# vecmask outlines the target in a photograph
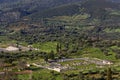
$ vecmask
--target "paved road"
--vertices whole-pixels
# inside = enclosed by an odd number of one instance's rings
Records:
[[[60,59],[56,61],[58,62],[62,62],[69,61],[80,60],[87,60],[87,58],[74,58],[72,59]]]
[[[0,52],[3,52],[1,51],[5,52],[7,51],[3,48],[0,48]]]
[[[109,63],[113,64],[111,62],[107,60],[103,60],[95,58],[74,58],[72,59],[60,59],[56,61],[59,62],[63,62],[70,61],[79,60],[83,60],[88,62],[93,63],[97,65],[109,65]]]

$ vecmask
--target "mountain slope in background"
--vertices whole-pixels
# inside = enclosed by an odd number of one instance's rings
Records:
[[[18,41],[24,41],[28,43],[53,41],[59,40],[58,37],[64,41],[65,42],[71,39],[68,38],[77,39],[78,39],[77,35],[83,36],[81,37],[88,36],[91,40],[91,38],[95,38],[97,39],[99,34],[100,38],[104,40],[106,39],[112,40],[116,40],[120,39],[119,35],[115,35],[120,33],[120,28],[119,30],[120,24],[120,3],[117,1],[114,2],[110,0],[33,0],[24,0],[20,2],[20,0],[18,0],[11,2],[7,2],[7,0],[4,0],[0,5],[0,31],[0,35],[8,36],[7,38]],[[60,30],[62,31],[61,33],[60,35]]]
[[[5,1],[1,0],[0,7],[1,19],[0,21],[9,21],[7,22],[12,21],[16,20],[15,21],[20,19],[21,17],[26,16],[30,14],[33,14],[37,12],[41,12],[47,9],[47,10],[54,7],[66,4],[77,2],[81,1],[83,0],[33,0],[35,1],[31,0],[3,0]],[[13,16],[14,13],[16,16]],[[9,17],[10,16],[12,17]]]
[[[20,20],[22,17],[30,15],[29,17],[35,20],[36,19],[42,18],[45,17],[59,16],[66,15],[73,15],[83,11],[80,10],[80,11],[77,9],[81,8],[81,4],[80,2],[84,3],[82,5],[82,10],[84,7],[84,10],[88,13],[92,15],[92,17],[102,17],[100,16],[104,14],[106,8],[117,9],[119,9],[120,7],[118,3],[114,3],[109,0],[33,0],[35,1],[31,0],[1,0],[0,7],[0,21],[3,22],[12,22]],[[117,1],[118,0],[114,0],[112,1],[119,2],[119,0]]]
[[[110,0],[117,3],[120,3],[120,0]]]

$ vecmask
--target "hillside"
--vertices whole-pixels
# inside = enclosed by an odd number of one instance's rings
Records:
[[[120,1],[118,0],[110,0],[117,3],[120,3]]]
[[[119,0],[0,0],[0,73],[0,80],[4,79],[7,80],[120,80],[120,5]]]
[[[109,0],[85,0],[87,1],[75,0],[57,1],[52,0],[48,3],[49,0],[41,0],[41,2],[37,3],[38,0],[34,0],[30,6],[31,2],[30,0],[24,0],[27,2],[23,2],[23,4],[18,2],[19,6],[16,5],[17,1],[13,1],[13,3],[8,3],[2,2],[5,4],[15,5],[17,6],[13,8],[13,6],[9,7],[8,6],[1,8],[0,21],[1,21],[0,30],[0,37],[1,43],[7,43],[11,42],[16,43],[16,42],[33,45],[38,48],[41,45],[53,42],[53,44],[56,44],[57,42],[61,43],[64,47],[63,51],[68,51],[65,53],[77,53],[82,50],[80,49],[93,46],[91,47],[96,47],[101,49],[105,47],[105,49],[118,45],[117,47],[119,47],[120,39],[120,11],[120,4]],[[44,48],[40,48],[45,50],[46,48],[45,46]],[[52,47],[51,49],[55,51]],[[120,54],[115,54],[118,55]]]
[[[2,22],[6,21],[10,22],[8,21],[16,21],[20,19],[25,16],[27,16],[31,14],[34,14],[38,12],[44,13],[41,11],[47,10],[54,7],[66,4],[77,2],[81,1],[83,0],[60,0],[62,1],[56,0],[33,0],[35,1],[31,0],[21,0],[23,1],[19,0],[11,0],[13,1],[9,0],[1,0],[0,7],[0,9],[1,17],[0,17]],[[15,16],[12,15],[15,14]],[[10,16],[12,17],[9,17]]]
[[[36,19],[38,19],[44,17],[60,16],[65,15],[72,15],[76,14],[80,12],[82,13],[84,8],[85,13],[86,12],[89,13],[93,17],[104,18],[102,17],[100,16],[102,15],[107,15],[105,9],[111,8],[112,9],[120,9],[119,5],[118,3],[114,3],[109,0],[87,0],[89,1],[81,0],[60,0],[62,1],[56,0],[33,0],[35,1],[31,0],[22,0],[24,1],[18,0],[11,0],[13,1],[9,0],[1,0],[0,7],[0,20],[2,23],[7,22],[11,22],[18,21],[22,18],[26,16],[29,16],[29,18]],[[118,2],[116,0],[114,1]],[[81,5],[82,2],[82,7]],[[79,8],[80,10],[77,9]],[[73,9],[74,7],[74,11]],[[50,15],[49,13],[50,11]],[[36,16],[37,14],[37,18]]]
[[[120,10],[119,5],[118,3],[114,3],[110,1],[102,0],[90,0],[79,3],[65,4],[58,6],[49,8],[45,10],[41,11],[37,11],[23,17],[23,19],[22,19],[16,23],[10,24],[6,26],[8,30],[11,30],[7,33],[11,32],[11,35],[8,36],[12,39],[18,40],[18,41],[22,40],[29,43],[40,42],[54,41],[58,41],[59,40],[58,37],[61,38],[65,38],[63,39],[64,43],[67,39],[69,42],[69,38],[78,39],[80,39],[75,36],[79,35],[82,36],[83,34],[87,36],[88,37],[93,38],[93,37],[97,38],[99,32],[99,34],[100,38],[104,40],[119,40],[119,35],[115,35],[119,33],[119,29],[120,23],[119,25],[120,19],[120,14],[119,16]],[[59,31],[60,29],[62,32],[61,34]],[[68,38],[64,37],[68,35]],[[24,37],[27,36],[29,37]],[[62,27],[62,31],[61,29]],[[68,1],[69,3],[69,0]]]
[[[55,0],[40,0],[42,1],[37,0],[31,1],[33,0],[26,0],[19,2],[19,0],[14,1],[10,3],[8,2],[10,1],[1,2],[4,4],[8,4],[5,8],[3,4],[3,10],[1,9],[1,13],[0,17],[1,25],[5,25],[3,26],[7,28],[6,29],[10,29],[10,31],[11,33],[11,30],[14,30],[29,29],[25,31],[31,31],[32,28],[28,27],[32,25],[37,25],[37,28],[45,26],[50,27],[54,25],[55,26],[66,26],[70,28],[76,28],[76,27],[80,28],[86,26],[103,27],[102,30],[106,31],[106,29],[111,28],[115,26],[118,26],[119,28],[120,16],[120,8],[119,3],[115,3],[109,0],[88,0],[84,1],[80,0],[65,0],[67,1],[61,0],[63,1]],[[105,34],[107,36],[111,34],[109,33],[102,33],[101,36]],[[4,33],[4,30],[0,33]],[[24,26],[19,26],[21,25],[26,25]],[[116,38],[118,38],[117,36],[116,34]],[[19,5],[17,5],[18,2]],[[29,4],[33,3],[32,4],[32,5]],[[4,9],[6,11],[3,11]],[[117,29],[117,27],[114,28]],[[93,31],[94,33],[94,28]],[[114,36],[114,31],[113,34]],[[9,6],[10,4],[10,8]],[[9,26],[8,24],[9,22]],[[2,28],[4,29],[6,28]],[[16,5],[16,8],[15,6]],[[7,9],[8,8],[10,9]],[[14,23],[15,22],[17,23]],[[85,28],[86,30],[86,27]],[[17,28],[19,29],[16,29]],[[9,34],[9,31],[8,32]]]

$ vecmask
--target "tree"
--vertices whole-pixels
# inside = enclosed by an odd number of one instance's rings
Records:
[[[51,51],[49,54],[49,58],[53,60],[55,59],[54,51]]]
[[[56,80],[55,77],[55,73],[56,72],[52,71],[50,72],[52,76],[51,75],[51,80]]]
[[[19,61],[18,64],[19,69],[23,70],[28,67],[27,64],[27,62],[25,61]]]
[[[111,68],[108,68],[107,71],[107,80],[112,80],[112,73]]]
[[[60,42],[59,46],[59,50],[61,54],[62,48],[62,44]]]
[[[57,53],[61,53],[62,47],[61,43],[57,43],[56,50]]]
[[[58,54],[59,52],[59,44],[57,42],[56,51]]]
[[[48,55],[44,55],[44,61],[48,62]]]
[[[4,64],[5,64],[3,60],[0,60],[0,68],[4,69],[2,68],[4,68]]]
[[[78,76],[78,80],[83,80],[84,78],[84,76],[82,72],[79,72]]]
[[[69,80],[69,78],[67,74],[63,74],[63,80]]]

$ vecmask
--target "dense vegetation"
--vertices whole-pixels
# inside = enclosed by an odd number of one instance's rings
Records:
[[[33,80],[91,80],[114,80],[112,79],[118,80],[120,79],[119,75],[120,67],[119,69],[120,55],[120,5],[119,0],[59,0],[32,0],[0,0],[0,47],[5,48],[9,45],[14,44],[18,44],[24,46],[33,45],[31,46],[40,50],[36,51],[28,50],[30,51],[8,52],[0,52],[0,67],[1,65],[0,71],[6,70],[4,76],[0,76],[0,78],[4,77],[8,80],[14,79],[15,80],[27,80],[29,76]],[[36,67],[31,64],[33,63],[40,62],[45,65],[49,64],[49,60],[55,60],[65,58],[79,58],[84,57],[96,58],[105,60],[109,60],[115,63],[116,65],[109,66],[111,68],[107,68],[108,66],[102,68],[95,68],[99,65],[91,64],[86,66],[82,65],[81,66],[77,66],[77,70],[70,70],[63,72],[59,73]],[[33,71],[32,75],[30,74],[18,75],[19,69],[22,74],[27,70]],[[31,66],[28,68],[24,65],[29,62]],[[74,61],[72,62],[61,63],[62,65],[66,64],[75,63]],[[9,77],[13,75],[16,77]]]

